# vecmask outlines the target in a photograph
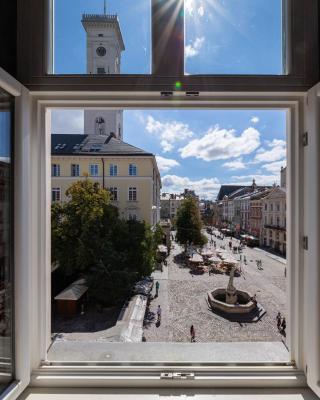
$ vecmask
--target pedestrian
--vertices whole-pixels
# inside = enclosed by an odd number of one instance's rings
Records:
[[[191,325],[190,330],[191,342],[195,342],[195,330],[193,325]]]
[[[156,297],[158,297],[159,289],[160,285],[158,281],[157,281],[155,286],[156,288]]]
[[[244,256],[244,264],[246,264],[247,260],[246,261],[246,256]]]
[[[216,248],[216,241],[214,241],[214,248]]]
[[[162,311],[160,305],[158,305],[157,312],[157,322],[160,323],[161,321],[161,313]]]
[[[282,332],[283,336],[286,336],[286,331],[285,333],[286,327],[286,322],[285,318],[283,318],[281,324],[281,334]]]
[[[279,311],[276,317],[277,325],[278,330],[280,331],[281,321],[281,314]]]

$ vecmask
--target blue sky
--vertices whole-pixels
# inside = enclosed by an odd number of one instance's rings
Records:
[[[11,153],[10,149],[11,143],[11,112],[7,111],[1,111],[0,114],[0,160],[3,161],[8,162],[10,159]]]
[[[124,141],[141,148],[156,155],[162,178],[163,191],[179,193],[186,187],[193,188],[204,198],[215,198],[221,184],[251,184],[253,177],[259,185],[271,185],[275,182],[279,183],[281,166],[286,166],[286,111],[274,110],[142,110],[125,110],[124,115]],[[80,109],[71,111],[53,111],[52,130],[55,133],[83,133],[83,113]]]
[[[282,74],[282,67],[281,0],[185,0],[186,62],[186,74]],[[55,73],[86,73],[86,35],[81,23],[82,13],[103,13],[103,0],[55,0]],[[107,0],[107,13],[117,13],[119,18],[126,49],[122,57],[122,73],[133,73],[146,74],[150,72],[151,45],[150,8],[151,0]]]
[[[186,187],[193,188],[203,197],[214,198],[221,184],[250,184],[254,176],[258,184],[270,185],[279,181],[280,167],[286,163],[286,145],[285,111],[238,110],[240,111],[211,111],[156,110],[152,111],[124,111],[124,141],[156,154],[161,172],[164,189],[173,192],[180,192]],[[185,17],[186,45],[185,50],[186,74],[282,74],[281,0],[185,0]],[[55,0],[55,73],[86,73],[86,35],[81,23],[82,13],[103,13],[103,0]],[[119,18],[126,49],[122,57],[122,73],[149,73],[151,52],[150,27],[150,0],[107,0],[107,13],[117,13]],[[83,133],[83,112],[79,110],[53,112],[53,133]]]

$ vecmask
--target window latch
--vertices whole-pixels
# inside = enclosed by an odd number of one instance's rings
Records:
[[[308,132],[304,132],[302,136],[302,144],[304,147],[308,146]]]
[[[173,92],[171,91],[163,91],[159,94],[161,94],[161,97],[171,97],[173,96]]]
[[[190,380],[195,378],[195,374],[193,373],[188,373],[176,372],[172,373],[168,372],[164,372],[160,374],[160,379],[175,380]]]
[[[308,250],[308,238],[309,237],[305,236],[303,238],[303,248],[304,250]]]

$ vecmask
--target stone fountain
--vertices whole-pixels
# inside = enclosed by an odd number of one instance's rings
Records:
[[[241,317],[242,320],[246,320],[249,322],[258,320],[265,314],[265,310],[252,297],[250,293],[235,288],[234,283],[235,266],[231,268],[229,281],[227,287],[228,288],[218,288],[212,291],[207,292],[208,302],[212,310],[217,313],[220,314],[228,319],[228,315],[233,319],[237,320],[237,316]]]

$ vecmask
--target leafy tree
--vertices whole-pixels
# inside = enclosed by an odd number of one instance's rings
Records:
[[[106,305],[115,304],[129,295],[133,284],[143,276],[150,275],[155,265],[156,248],[155,244],[156,236],[148,225],[143,222],[123,220],[119,218],[118,209],[110,204],[110,194],[104,189],[100,188],[87,178],[87,179],[74,183],[67,191],[68,201],[62,204],[54,203],[52,207],[52,260],[58,262],[61,270],[67,280],[84,276],[89,284],[89,295],[93,301]]]
[[[177,231],[176,238],[179,243],[185,246],[186,249],[189,244],[199,245],[202,246],[207,242],[207,238],[201,233],[202,224],[199,209],[194,198],[188,197],[182,203],[177,212],[176,221],[176,227]]]

